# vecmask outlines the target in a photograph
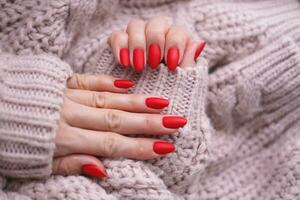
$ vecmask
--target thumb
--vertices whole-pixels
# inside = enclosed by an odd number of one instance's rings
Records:
[[[84,174],[88,176],[100,178],[106,178],[107,176],[106,172],[105,172],[103,164],[96,157],[88,155],[74,154],[72,155],[65,156],[61,157],[58,157],[54,159],[52,168],[53,174],[62,175],[73,175]]]

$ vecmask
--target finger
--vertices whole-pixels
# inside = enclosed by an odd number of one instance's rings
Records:
[[[128,89],[134,85],[134,81],[128,80],[118,79],[111,76],[105,75],[94,75],[78,74],[74,74],[69,80],[68,78],[67,84],[68,88],[73,89],[91,90],[94,91],[107,91],[111,92],[124,93],[128,91]]]
[[[198,58],[206,43],[202,41],[203,42],[198,42],[191,40],[189,40],[189,41],[184,54],[183,59],[180,65],[183,68],[193,67],[195,64],[196,59]]]
[[[141,134],[156,135],[171,134],[176,132],[178,128],[183,127],[188,121],[183,117],[175,116],[163,116],[158,114],[154,114],[134,113],[117,110],[109,109],[99,109],[86,106],[76,103],[66,98],[62,114],[67,123],[72,126],[77,127],[94,130],[106,131],[110,131],[125,134]]]
[[[108,44],[109,43],[111,47],[115,58],[118,63],[125,67],[128,67],[130,64],[129,58],[128,41],[128,34],[122,31],[116,31],[111,34],[108,40]]]
[[[154,69],[157,68],[163,58],[165,45],[165,39],[166,33],[167,33],[170,26],[167,22],[163,17],[154,17],[150,19],[146,25],[145,33],[146,35],[146,40],[148,56],[148,63],[150,67]]]
[[[66,148],[68,148],[72,154],[80,153],[98,156],[102,157],[117,158],[123,157],[128,158],[142,160],[156,158],[175,151],[175,146],[169,142],[147,138],[137,138],[127,137],[117,134],[113,132],[102,132],[72,127],[69,127],[69,131],[64,134],[72,134],[72,141],[64,145],[70,145]]]
[[[173,71],[181,63],[186,46],[190,36],[189,35],[185,28],[177,26],[172,26],[169,30],[166,36],[165,58],[168,68]]]
[[[145,22],[139,19],[133,19],[128,25],[127,30],[128,36],[128,40],[130,55],[131,66],[133,66],[135,70],[135,71],[139,72],[143,71],[145,63],[145,50],[146,46],[145,31]]]
[[[156,97],[152,97],[144,95],[138,94],[122,94],[106,92],[96,92],[92,91],[82,90],[67,89],[66,93],[67,97],[76,102],[88,106],[98,108],[104,108],[122,110],[132,112],[142,112],[157,113],[161,112],[163,108],[167,107],[169,104],[168,100],[162,98]]]
[[[105,172],[103,164],[95,157],[94,156],[77,154],[72,154],[74,155],[71,155],[60,157],[55,158],[53,162],[52,168],[53,174],[62,175],[64,176],[69,175],[74,175],[83,174],[94,177],[101,178],[106,178],[107,176],[106,172]]]

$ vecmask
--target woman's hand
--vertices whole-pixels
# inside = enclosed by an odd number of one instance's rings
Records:
[[[129,80],[119,80],[109,76],[103,75],[75,75],[68,80],[68,87],[61,116],[60,127],[56,137],[56,148],[55,157],[53,165],[53,173],[58,174],[75,174],[84,173],[91,176],[106,177],[102,163],[94,156],[112,158],[123,157],[142,160],[156,158],[174,151],[175,149],[174,145],[165,141],[141,137],[140,138],[128,137],[133,134],[138,135],[159,135],[172,134],[176,132],[178,128],[183,127],[187,121],[185,118],[177,116],[163,116],[159,114],[170,103],[165,99],[136,94],[125,94],[132,85],[133,87],[133,82]]]
[[[175,70],[178,65],[182,67],[190,67],[194,65],[195,61],[203,49],[206,43],[203,41],[193,41],[186,27],[174,26],[170,26],[163,17],[154,17],[147,22],[137,19],[131,20],[127,27],[126,32],[120,31],[113,32],[110,36],[108,40],[113,52],[115,58],[118,63],[125,67],[131,66],[138,72],[143,71],[146,59],[149,66],[153,69],[157,68],[164,58],[164,60],[170,70]]]

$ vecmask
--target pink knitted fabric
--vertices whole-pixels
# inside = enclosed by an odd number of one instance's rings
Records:
[[[300,11],[300,2],[296,0],[244,0],[175,0],[92,0],[88,1],[80,0],[0,0],[0,73],[0,199],[55,199],[60,200],[95,199],[196,199],[264,199],[300,199]],[[188,124],[175,135],[160,137],[174,143],[177,148],[176,152],[162,158],[148,161],[138,161],[127,159],[103,159],[109,178],[106,182],[81,176],[51,176],[51,166],[54,147],[54,141],[63,100],[66,79],[74,72],[81,73],[106,74],[134,80],[137,84],[130,92],[161,96],[170,99],[170,104],[165,113],[188,117]],[[123,68],[115,64],[110,48],[106,44],[107,36],[114,30],[124,29],[132,17],[138,17],[146,20],[159,14],[164,15],[171,23],[187,26],[194,38],[204,38],[208,45],[194,68],[184,70],[179,68],[174,72],[169,72],[163,63],[158,70],[147,69],[141,74]]]

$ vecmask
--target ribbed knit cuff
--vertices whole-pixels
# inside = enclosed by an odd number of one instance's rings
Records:
[[[61,110],[63,103],[64,92],[67,78],[71,75],[71,70],[69,66],[57,58],[45,55],[35,56],[18,56],[2,55],[0,58],[0,172],[3,176],[23,178],[27,177],[32,178],[50,175],[53,154],[55,146],[54,142]]]

